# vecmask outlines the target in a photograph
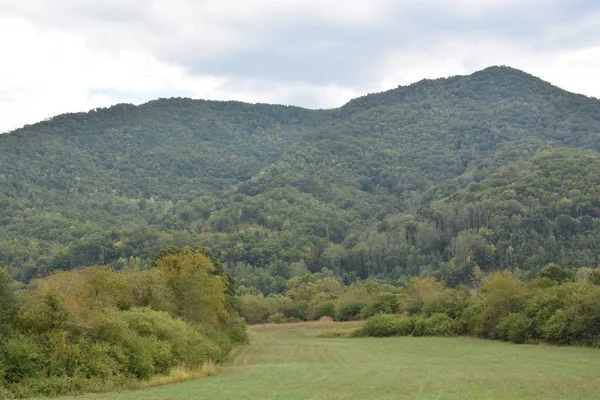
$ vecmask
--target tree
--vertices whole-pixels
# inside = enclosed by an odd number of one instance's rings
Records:
[[[560,267],[558,265],[551,263],[542,268],[538,274],[538,277],[543,278],[547,278],[551,280],[556,282],[561,283],[573,280],[575,275],[574,272]]]
[[[191,322],[218,325],[220,320],[227,314],[228,303],[226,294],[227,283],[223,277],[217,274],[217,270],[209,257],[199,251],[194,252],[189,251],[181,253],[168,254],[158,259],[155,264],[157,269],[162,273],[169,289],[173,294],[176,314]]]

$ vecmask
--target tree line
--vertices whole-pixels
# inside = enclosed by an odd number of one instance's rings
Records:
[[[540,270],[537,277],[525,283],[508,270],[482,274],[468,286],[463,285],[452,287],[432,277],[413,277],[400,288],[372,281],[360,281],[345,287],[329,273],[310,274],[290,279],[284,294],[264,296],[254,288],[238,287],[240,314],[250,323],[278,323],[317,320],[326,316],[338,321],[367,319],[366,325],[355,331],[330,332],[336,336],[453,336],[464,335],[522,343],[544,342],[561,345],[575,345],[600,346],[600,269],[582,268],[575,273],[551,263]]]

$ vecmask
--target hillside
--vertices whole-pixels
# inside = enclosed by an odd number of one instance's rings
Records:
[[[600,145],[600,101],[566,92],[523,72],[507,67],[492,67],[471,75],[425,81],[356,99],[336,110],[308,110],[292,107],[165,98],[139,106],[121,105],[85,113],[64,115],[0,136],[1,192],[0,259],[23,281],[55,269],[67,269],[101,263],[122,267],[147,264],[159,250],[169,245],[212,248],[242,285],[255,286],[264,292],[281,291],[290,276],[328,268],[347,282],[370,276],[397,284],[416,274],[432,274],[456,283],[467,282],[478,269],[518,268],[526,278],[551,261],[572,268],[597,265],[600,256],[597,183]]]

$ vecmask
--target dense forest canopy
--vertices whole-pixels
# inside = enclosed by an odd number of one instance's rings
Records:
[[[160,250],[172,245],[195,249],[208,247],[218,255],[239,286],[253,287],[265,294],[284,292],[288,278],[326,270],[347,285],[367,277],[391,284],[405,283],[413,276],[433,276],[452,286],[471,283],[481,273],[508,268],[525,281],[536,276],[541,268],[551,263],[570,269],[598,266],[600,255],[600,100],[566,92],[526,73],[507,67],[492,67],[467,76],[430,80],[353,100],[338,110],[310,110],[286,106],[164,98],[139,106],[125,104],[84,113],[62,115],[0,136],[0,260],[18,280],[27,281],[54,271],[100,264],[121,268],[149,266]]]

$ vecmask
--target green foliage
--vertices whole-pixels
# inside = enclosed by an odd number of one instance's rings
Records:
[[[479,336],[493,338],[497,338],[496,326],[500,323],[501,320],[510,314],[521,311],[524,305],[525,285],[511,273],[507,271],[495,273],[486,279],[482,287],[477,300],[474,306],[477,311],[477,315],[475,319],[475,324],[472,328],[475,333]]]
[[[2,327],[9,323],[17,308],[17,298],[15,288],[15,283],[5,268],[1,268],[0,271],[0,327]]]
[[[533,337],[532,326],[532,320],[522,313],[509,314],[509,315],[499,322],[497,329],[497,335],[499,339],[513,342],[519,344],[528,342]]]
[[[515,277],[512,273],[506,271],[493,273],[484,278],[481,289],[477,292],[468,290],[464,287],[445,289],[439,289],[435,281],[412,280],[412,290],[407,290],[401,294],[404,304],[422,304],[420,311],[401,314],[376,314],[370,317],[360,331],[363,336],[443,336],[466,335],[523,343],[544,341],[555,344],[573,344],[595,346],[600,346],[600,288],[588,282],[568,282],[543,277],[526,284]],[[423,293],[431,293],[430,288],[437,288],[434,295],[423,301]],[[429,289],[424,291],[414,288]]]
[[[280,324],[284,322],[285,322],[285,316],[281,313],[277,313],[270,315],[267,320],[268,323],[271,323]]]
[[[567,317],[567,313],[561,309],[555,312],[549,319],[544,326],[544,338],[550,343],[566,345],[571,341],[571,338],[569,330],[569,322]]]
[[[441,313],[437,313],[424,320],[426,326],[424,330],[425,336],[454,336],[456,332],[456,322],[447,315]],[[415,331],[416,329],[416,323],[415,325]]]
[[[600,346],[600,287],[593,285],[590,289],[575,296],[571,305],[567,310],[566,318],[568,323],[571,342],[595,346]]]
[[[409,315],[382,314],[378,314],[369,318],[360,331],[363,336],[385,337],[392,336],[454,336],[456,332],[457,322],[444,314],[435,314],[430,317],[426,317],[419,315],[407,316]]]
[[[438,313],[443,313],[454,319],[460,319],[464,310],[468,308],[473,303],[473,297],[471,293],[465,286],[445,290],[423,305],[422,313],[429,316]]]
[[[90,267],[77,270],[57,272],[44,279],[35,280],[26,291],[17,296],[17,287],[11,283],[3,286],[2,299],[21,298],[22,304],[8,314],[12,325],[0,341],[0,381],[6,384],[8,392],[16,397],[31,396],[56,396],[68,393],[126,387],[140,380],[147,380],[157,374],[166,375],[175,367],[195,369],[207,363],[221,362],[226,359],[233,346],[246,340],[244,325],[231,307],[223,277],[224,271],[219,271],[204,253],[184,251],[165,255],[157,260],[154,269],[119,272],[107,267]],[[145,287],[147,275],[156,286],[148,294]],[[166,296],[169,301],[153,301],[152,297]],[[166,304],[172,305],[165,311],[159,309]]]
[[[574,272],[566,269],[562,268],[555,264],[549,264],[541,269],[539,273],[538,272],[538,277],[543,278],[547,278],[553,281],[560,283],[573,280],[574,276]]]
[[[365,306],[365,303],[360,302],[356,301],[345,302],[340,304],[335,314],[335,319],[338,321],[349,321],[354,320],[359,318],[361,312]]]
[[[378,314],[369,318],[365,324],[361,329],[361,335],[366,336],[380,337],[397,336],[405,336],[410,335],[413,333],[415,325],[415,321],[413,317],[403,315],[385,314]]]
[[[36,378],[42,376],[45,362],[44,351],[42,345],[34,339],[24,335],[16,334],[8,339],[3,347],[4,373],[4,380],[9,383],[19,382],[25,378],[32,377]]]
[[[369,317],[376,314],[392,314],[398,312],[398,295],[391,293],[383,293],[367,308],[363,314],[364,317]]]
[[[325,316],[333,318],[335,314],[335,303],[330,296],[324,293],[319,293],[313,298],[309,304],[308,311],[308,320],[317,320]]]
[[[477,286],[482,273],[516,266],[530,279],[549,263],[571,270],[597,264],[600,233],[598,211],[600,127],[598,100],[567,93],[523,72],[500,66],[462,77],[428,81],[357,99],[337,110],[304,110],[292,107],[165,98],[139,106],[123,105],[76,114],[63,115],[1,136],[0,252],[12,275],[24,281],[59,270],[106,263],[116,268],[149,267],[167,246],[213,249],[240,286],[255,287],[265,295],[285,292],[288,279],[324,269],[346,286],[366,277],[401,285],[414,276],[435,276],[450,286]],[[222,275],[232,300],[231,280]],[[310,303],[310,292],[299,289]]]
[[[247,294],[239,297],[239,309],[241,316],[245,319],[248,324],[258,324],[267,322],[267,319],[270,314],[269,305],[262,294],[258,295]]]

